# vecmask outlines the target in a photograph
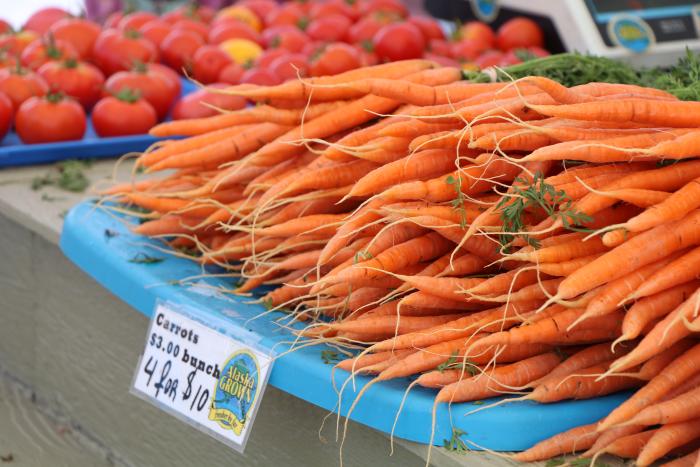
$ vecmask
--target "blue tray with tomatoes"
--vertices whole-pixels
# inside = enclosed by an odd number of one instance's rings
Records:
[[[34,165],[55,162],[67,159],[84,158],[104,158],[118,156],[131,152],[141,152],[160,139],[147,134],[116,137],[99,137],[95,132],[89,117],[84,137],[80,140],[37,144],[23,144],[14,131],[10,131],[0,142],[0,168],[4,167]],[[182,78],[182,86],[181,97],[196,90],[196,84]]]

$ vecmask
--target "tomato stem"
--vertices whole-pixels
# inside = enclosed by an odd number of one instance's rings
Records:
[[[141,98],[141,94],[139,90],[136,90],[131,88],[125,87],[120,90],[116,93],[112,94],[115,98],[123,102],[126,102],[132,104],[136,102]]]

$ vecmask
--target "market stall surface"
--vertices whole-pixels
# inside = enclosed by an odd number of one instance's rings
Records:
[[[0,172],[0,228],[6,240],[0,248],[5,260],[0,268],[0,294],[3,298],[3,322],[8,324],[0,329],[0,359],[5,370],[36,389],[37,397],[50,402],[111,450],[113,459],[124,459],[139,465],[186,465],[195,459],[208,465],[218,465],[224,456],[238,456],[227,448],[127,393],[138,356],[142,351],[147,325],[146,318],[115,298],[72,265],[58,251],[57,244],[66,208],[79,201],[83,195],[69,194],[50,186],[35,191],[31,189],[32,180],[47,174],[47,166]],[[335,443],[318,441],[318,430],[325,411],[271,387],[266,394],[246,455],[248,462],[266,465],[276,459],[294,459],[300,465],[328,465],[336,462],[338,449]],[[345,465],[363,465],[381,460],[384,465],[423,465],[426,451],[425,446],[399,440],[393,457],[388,457],[388,440],[373,430],[351,422],[345,453]],[[435,465],[513,465],[510,460],[480,452],[455,453],[439,448],[433,450],[432,460]],[[111,175],[113,162],[97,162],[84,173],[92,183]],[[331,440],[334,427],[322,433]],[[129,171],[123,166],[122,177]]]

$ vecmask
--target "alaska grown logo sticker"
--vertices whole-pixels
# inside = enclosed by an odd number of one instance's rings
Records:
[[[218,422],[222,428],[232,430],[238,436],[244,430],[248,417],[257,397],[260,369],[256,356],[246,350],[242,350],[233,354],[224,366],[219,380],[216,386],[209,414],[209,419]]]

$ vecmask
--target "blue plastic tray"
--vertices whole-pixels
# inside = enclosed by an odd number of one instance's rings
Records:
[[[252,338],[260,346],[280,353],[287,349],[293,335],[273,322],[284,314],[277,313],[250,321],[246,321],[264,310],[263,306],[244,304],[250,300],[209,292],[210,288],[167,285],[169,281],[201,274],[200,266],[190,261],[165,255],[146,246],[161,244],[130,234],[122,219],[97,209],[91,202],[85,202],[72,209],[66,217],[60,245],[66,256],[106,288],[149,318],[158,299],[166,300],[200,312],[212,326],[227,334]],[[602,418],[627,397],[627,392],[591,400],[542,405],[531,402],[512,403],[464,416],[466,412],[478,407],[471,403],[453,404],[450,411],[443,403],[438,410],[434,444],[439,445],[451,437],[453,426],[466,432],[462,439],[477,446],[499,451],[522,450],[558,432]],[[338,399],[331,383],[331,365],[323,363],[320,352],[329,348],[321,345],[293,351],[276,360],[269,382],[275,387],[329,410],[335,410]],[[374,385],[367,391],[352,414],[351,419],[386,433],[390,431],[408,380],[397,380]],[[431,412],[435,391],[416,387],[410,392],[395,431],[396,437],[427,444],[430,438]],[[139,253],[166,258],[163,262],[155,264],[135,264],[127,261]],[[349,383],[344,394],[341,413],[346,413],[356,394]],[[231,287],[230,283],[218,278],[208,278],[202,281],[209,285]],[[334,375],[338,388],[349,374],[339,369]],[[356,379],[358,391],[371,379],[360,375]],[[117,232],[117,236],[105,235],[106,230]]]
[[[85,135],[82,140],[51,143],[35,144],[30,145],[22,143],[15,132],[11,131],[4,139],[0,140],[0,167],[18,166],[42,164],[75,158],[101,158],[119,156],[131,152],[139,152],[144,150],[159,139],[148,134],[117,137],[102,138],[96,135],[89,116]],[[197,89],[193,83],[185,79],[181,79],[182,87],[181,97]]]

